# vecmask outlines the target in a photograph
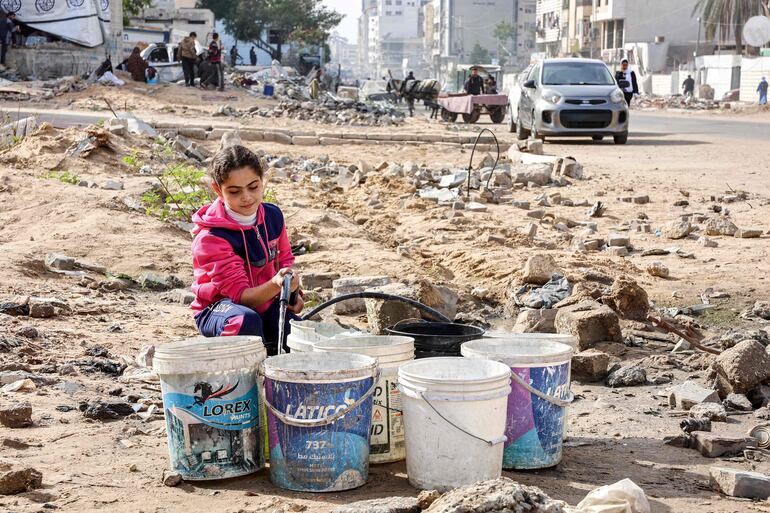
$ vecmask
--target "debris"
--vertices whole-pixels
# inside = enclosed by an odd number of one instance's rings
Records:
[[[555,333],[555,318],[558,310],[545,308],[539,309],[523,308],[519,313],[512,331],[515,333]]]
[[[521,485],[508,478],[500,478],[493,480],[483,481],[449,491],[433,502],[425,513],[482,513],[505,512],[549,513],[567,513],[566,504],[560,501],[555,501],[542,492],[539,488]]]
[[[672,240],[682,239],[688,236],[693,231],[693,227],[688,221],[672,221],[663,227],[662,232],[668,239],[674,239]]]
[[[99,401],[88,403],[83,403],[80,408],[86,418],[97,420],[114,420],[135,413],[131,405],[127,403],[114,403],[110,404]]]
[[[123,190],[124,186],[123,182],[116,180],[107,180],[101,185],[101,189],[118,191]]]
[[[354,502],[339,506],[332,511],[332,513],[359,513],[363,512],[370,513],[420,513],[422,510],[418,504],[418,499],[413,497],[385,497],[385,498],[366,500]]]
[[[753,438],[757,441],[757,445],[759,449],[770,449],[770,424],[764,424],[753,427],[749,432],[749,436]]]
[[[700,419],[691,418],[685,419],[680,422],[680,427],[684,433],[689,434],[696,431],[710,432],[712,428],[711,419],[705,417]]]
[[[740,229],[736,231],[734,236],[737,238],[760,238],[763,233],[763,229]]]
[[[668,267],[661,262],[657,261],[649,264],[646,269],[647,273],[652,276],[664,278],[668,278],[670,273]]]
[[[557,332],[575,336],[578,342],[578,349],[582,351],[590,348],[598,342],[622,342],[622,335],[617,314],[610,308],[595,301],[586,300],[559,309],[556,316],[555,325]]]
[[[726,350],[718,356],[714,365],[720,385],[727,393],[747,393],[770,378],[770,356],[762,345],[755,340],[746,340]]]
[[[689,412],[690,418],[708,418],[714,422],[727,422],[727,412],[724,406],[720,403],[708,402],[698,404],[694,405],[690,408]]]
[[[592,349],[579,352],[573,355],[571,365],[572,377],[582,381],[601,381],[605,379],[608,373],[610,358],[608,354]]]
[[[706,235],[714,236],[717,235],[734,236],[738,230],[737,226],[728,219],[724,217],[719,216],[717,217],[712,217],[707,220],[705,224],[705,229]]]
[[[718,247],[718,243],[712,239],[709,238],[705,236],[700,236],[697,241],[700,246],[707,248],[713,248]]]
[[[155,345],[144,345],[139,351],[135,359],[138,366],[144,368],[152,368],[155,351]]]
[[[370,276],[366,277],[353,277],[337,279],[333,281],[333,287],[332,296],[335,297],[342,295],[362,292],[368,289],[385,285],[391,283],[391,279],[386,276]],[[341,314],[360,313],[366,311],[366,304],[364,299],[353,299],[337,303],[332,307],[335,314]]]
[[[32,409],[30,403],[7,403],[0,405],[0,424],[9,428],[25,428],[32,425],[32,418],[31,420]]]
[[[747,447],[755,447],[756,445],[753,439],[749,437],[732,437],[701,431],[691,433],[692,447],[697,450],[705,457],[714,458],[725,456],[740,455]]]
[[[49,268],[61,270],[74,270],[76,260],[74,258],[61,254],[53,253],[49,253],[46,257],[46,266]]]
[[[767,407],[770,403],[770,385],[761,384],[749,392],[747,395],[752,404],[756,408]]]
[[[422,510],[426,510],[437,500],[441,497],[441,493],[436,490],[425,490],[420,492],[417,499],[417,503],[418,507]]]
[[[752,309],[752,313],[756,316],[766,320],[770,320],[770,301],[760,301],[755,302]]]
[[[142,288],[157,291],[161,291],[168,290],[180,287],[184,285],[179,279],[172,275],[168,276],[162,276],[149,272],[145,272],[140,275],[138,282]]]
[[[48,298],[31,297],[29,300],[29,316],[36,318],[48,318],[56,316],[56,310],[52,300]]]
[[[633,279],[626,275],[622,275],[614,280],[609,296],[602,297],[602,302],[614,310],[622,318],[641,321],[646,320],[650,306],[648,296],[645,290],[640,286]]]
[[[726,408],[728,408],[739,411],[753,411],[753,407],[751,402],[746,395],[742,394],[729,394],[723,403]]]
[[[391,327],[400,322],[409,319],[419,319],[421,315],[419,310],[412,306],[400,301],[392,301],[366,298],[365,300],[369,331],[374,334],[381,334],[385,333],[385,328]],[[395,295],[411,299],[418,300],[418,291],[414,288],[402,283],[393,283],[366,290],[369,292],[378,292]]]
[[[721,467],[712,467],[709,469],[710,481],[712,488],[728,496],[735,497],[764,500],[770,498],[770,477],[761,473]]]
[[[594,204],[587,212],[588,217],[594,218],[598,218],[603,216],[604,212],[607,210],[603,203],[599,201]]]
[[[638,365],[627,365],[614,371],[609,374],[606,380],[607,386],[612,388],[643,385],[647,383],[647,379],[646,370],[642,367]]]
[[[669,404],[671,408],[675,408],[681,410],[689,410],[695,405],[708,402],[713,403],[719,403],[719,398],[718,393],[714,390],[708,389],[688,380],[683,383],[672,388],[669,397]]]
[[[108,349],[104,347],[99,345],[95,345],[90,347],[86,349],[85,354],[88,356],[97,357],[101,357],[105,358],[109,357],[109,353]]]
[[[627,235],[616,233],[611,233],[608,237],[607,243],[611,247],[621,247],[626,248],[630,246],[630,237]]]
[[[42,487],[42,473],[33,468],[24,466],[12,461],[0,461],[0,495],[14,495],[40,488]]]
[[[176,487],[182,483],[182,477],[180,473],[173,471],[168,470],[164,470],[162,476],[162,482],[165,486],[170,487]]]
[[[149,137],[154,138],[158,136],[157,131],[151,126],[131,113],[127,112],[120,112],[117,117],[122,120],[125,120],[128,131],[133,134],[145,135]]]
[[[613,484],[600,487],[591,491],[575,508],[575,513],[651,513],[650,505],[643,490],[632,481],[627,478]]]
[[[530,256],[526,262],[522,272],[522,280],[526,283],[542,285],[550,281],[554,274],[564,274],[558,267],[552,256],[547,254],[538,254]]]

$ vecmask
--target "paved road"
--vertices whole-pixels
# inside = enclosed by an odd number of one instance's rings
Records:
[[[632,111],[630,138],[637,137],[653,138],[657,136],[670,135],[705,135],[713,137],[738,138],[745,140],[770,141],[770,122],[757,121],[749,119],[731,118],[683,113],[647,112]],[[41,122],[47,121],[60,128],[64,128],[77,125],[89,125],[112,115],[108,112],[99,113],[52,110],[38,110],[26,108],[19,110],[17,105],[8,104],[4,105],[0,104],[0,111],[14,119],[18,117],[37,116]]]

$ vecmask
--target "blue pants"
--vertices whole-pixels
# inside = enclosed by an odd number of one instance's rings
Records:
[[[267,310],[261,314],[252,309],[242,305],[234,303],[228,299],[223,299],[208,306],[195,317],[196,324],[201,334],[206,337],[233,336],[261,336],[269,356],[277,354],[277,347],[279,320],[279,301],[275,300]],[[288,321],[301,319],[296,315],[287,310],[285,322],[285,334],[289,333],[291,328]],[[289,352],[284,338],[283,343],[284,352]]]

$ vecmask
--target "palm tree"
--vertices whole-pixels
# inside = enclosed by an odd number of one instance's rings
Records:
[[[712,40],[718,35],[720,40],[729,38],[731,31],[735,37],[736,52],[742,54],[744,48],[742,34],[743,27],[748,19],[754,16],[768,14],[767,0],[698,0],[693,10],[692,16],[699,14],[704,25],[707,39]]]

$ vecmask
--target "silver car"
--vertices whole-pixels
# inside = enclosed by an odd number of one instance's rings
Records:
[[[518,139],[523,140],[530,136],[543,139],[547,136],[569,137],[574,136],[588,136],[598,141],[607,136],[612,136],[616,144],[625,144],[628,137],[629,115],[623,92],[618,86],[611,72],[602,61],[589,59],[568,58],[564,59],[546,59],[533,65],[520,78],[512,89],[509,100],[511,116],[510,130],[516,132]]]

